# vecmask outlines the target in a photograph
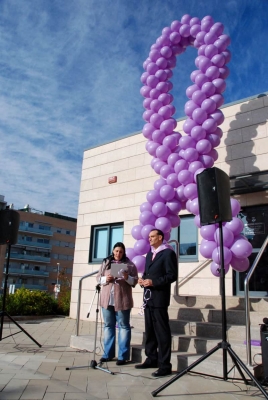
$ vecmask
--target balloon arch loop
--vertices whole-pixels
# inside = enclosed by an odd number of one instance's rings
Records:
[[[141,76],[142,87],[140,91],[144,98],[143,105],[145,109],[143,116],[145,123],[142,132],[147,141],[146,149],[152,157],[151,166],[160,177],[154,182],[154,188],[147,193],[145,202],[140,207],[139,225],[132,227],[131,234],[136,241],[134,247],[126,250],[128,256],[135,264],[139,272],[143,272],[145,264],[144,254],[150,250],[148,239],[149,232],[156,227],[164,232],[166,242],[170,239],[171,229],[180,226],[179,212],[184,209],[195,215],[194,222],[200,229],[201,236],[200,253],[205,258],[212,259],[211,270],[213,275],[220,276],[220,246],[218,223],[201,227],[200,222],[196,175],[207,168],[211,168],[218,157],[217,148],[223,134],[219,127],[225,119],[220,107],[224,102],[223,93],[226,87],[225,79],[230,75],[227,65],[231,58],[230,52],[227,48],[230,43],[230,37],[223,33],[224,27],[222,23],[213,21],[211,15],[201,19],[187,15],[182,16],[181,21],[176,20],[162,30],[162,34],[151,47],[148,57],[143,64],[145,72]],[[240,272],[247,270],[249,266],[248,258],[252,251],[252,246],[241,233],[244,227],[242,220],[237,217],[240,210],[240,203],[231,197],[232,221],[223,223],[224,264],[226,274],[230,266]],[[183,125],[184,134],[175,131],[177,123],[173,116],[176,110],[172,104],[173,96],[169,93],[173,87],[171,82],[172,70],[176,65],[176,57],[184,52],[188,46],[194,46],[197,50],[198,54],[195,60],[196,69],[189,75],[193,84],[187,88],[186,94],[189,99],[186,103],[184,109],[187,117]]]

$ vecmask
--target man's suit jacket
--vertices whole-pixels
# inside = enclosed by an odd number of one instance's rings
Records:
[[[145,270],[142,279],[151,279],[154,286],[148,287],[151,292],[151,297],[147,304],[154,307],[168,307],[170,303],[171,282],[176,281],[178,273],[178,266],[177,259],[176,255],[174,251],[170,249],[165,249],[157,253],[153,261],[152,258],[152,252],[147,253],[146,257]],[[148,298],[148,295],[145,297]]]

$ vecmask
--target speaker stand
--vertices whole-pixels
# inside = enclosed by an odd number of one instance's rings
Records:
[[[1,322],[0,331],[0,341],[16,334],[20,333],[21,331],[24,333],[34,342],[40,347],[42,346],[23,328],[5,311],[6,302],[7,284],[9,269],[9,265],[11,248],[11,244],[7,243],[8,249],[8,254],[6,267],[6,271],[4,284],[3,299],[3,307],[2,311],[0,311]],[[3,330],[4,318],[5,316],[9,318],[20,330],[20,331],[9,335],[3,338]]]
[[[227,341],[227,333],[226,305],[225,286],[225,274],[224,263],[223,244],[222,223],[220,220],[219,224],[220,234],[220,250],[221,272],[220,278],[221,290],[222,316],[222,341],[219,343],[212,349],[189,366],[184,369],[184,370],[177,374],[167,382],[151,393],[154,398],[159,392],[160,392],[181,377],[191,370],[196,366],[220,349],[222,349],[223,361],[223,375],[222,379],[226,381],[228,380],[227,362],[227,353],[228,353],[237,369],[242,379],[246,385],[251,384],[257,386],[267,400],[268,398],[268,394],[246,366],[242,361],[232,349],[230,344]],[[244,376],[242,370],[244,370],[251,379],[252,383]],[[234,368],[232,366],[231,370]]]

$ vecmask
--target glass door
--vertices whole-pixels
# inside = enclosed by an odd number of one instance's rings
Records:
[[[253,247],[253,252],[249,258],[251,267],[264,241],[268,234],[268,205],[263,205],[261,206],[243,207],[243,208],[237,217],[241,218],[244,224],[244,228],[243,233],[251,243]],[[249,285],[249,296],[262,297],[268,296],[268,250],[267,246],[251,278]],[[240,273],[235,270],[235,278],[236,296],[244,296],[244,280],[248,271]]]

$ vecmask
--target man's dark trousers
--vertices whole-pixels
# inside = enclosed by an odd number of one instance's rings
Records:
[[[171,355],[171,333],[169,323],[168,309],[165,307],[150,307],[148,304],[145,309],[145,327],[146,335],[145,352],[147,357],[154,363],[158,361],[159,367],[164,370],[171,371],[171,365],[170,361]]]

